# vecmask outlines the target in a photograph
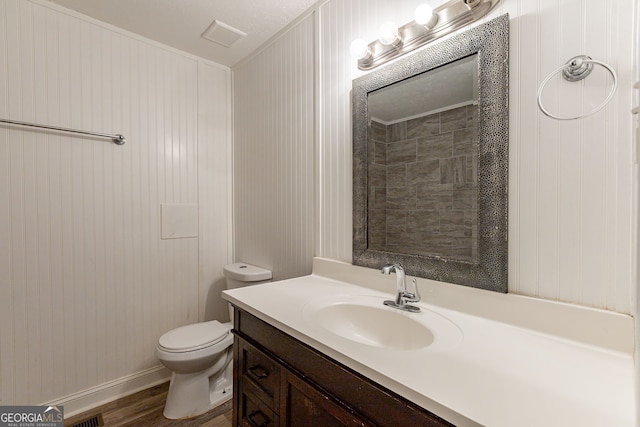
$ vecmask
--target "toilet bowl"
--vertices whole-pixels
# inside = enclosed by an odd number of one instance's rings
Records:
[[[230,323],[222,324],[217,321],[210,321],[177,328],[166,333],[159,340],[155,354],[157,358],[168,369],[172,371],[170,386],[164,410],[165,418],[176,419],[199,415],[218,405],[223,403],[232,397],[232,375],[224,375],[224,371],[231,366],[233,337]]]
[[[222,323],[214,320],[183,326],[169,331],[161,336],[155,351],[156,358],[168,369],[172,372],[170,384],[163,414],[167,419],[178,419],[200,415],[232,398],[233,370],[232,366],[233,348],[232,322]],[[227,289],[267,282],[271,279],[271,271],[243,263],[236,263],[224,267]]]

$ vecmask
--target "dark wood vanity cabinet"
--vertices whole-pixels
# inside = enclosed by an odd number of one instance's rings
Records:
[[[403,427],[408,426],[453,426],[447,422],[346,367],[323,354],[246,312],[235,309],[234,378],[234,402],[233,423],[234,427],[274,427],[278,426],[299,427],[371,426]]]

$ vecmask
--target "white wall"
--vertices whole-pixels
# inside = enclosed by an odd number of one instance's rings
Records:
[[[632,241],[635,225],[632,202],[631,85],[632,59],[633,1],[529,0],[504,0],[484,21],[505,13],[510,13],[510,51],[509,292],[565,301],[630,313],[635,293],[633,275],[637,254]],[[305,49],[316,51],[316,138],[300,139],[310,151],[315,143],[316,182],[309,182],[293,158],[277,163],[277,167],[260,172],[260,180],[277,186],[294,180],[301,192],[317,191],[315,210],[317,231],[314,239],[304,241],[319,256],[351,262],[351,207],[352,177],[350,88],[352,79],[361,75],[348,52],[350,42],[357,37],[373,40],[381,22],[391,19],[401,24],[411,20],[416,1],[328,0],[315,9],[315,39],[305,39]],[[601,112],[589,118],[571,122],[558,122],[542,115],[535,104],[538,86],[547,74],[577,54],[586,54],[610,64],[618,71],[619,89],[610,104]],[[277,72],[292,72],[279,63],[288,56],[285,45],[278,39],[234,73],[234,90],[252,91],[258,96],[267,88],[271,95],[252,108],[250,117],[236,107],[235,142],[248,151],[277,143],[279,136],[265,131],[263,137],[250,139],[239,132],[244,127],[261,122],[287,134],[297,125],[295,115],[273,120],[273,114],[283,114],[280,92],[290,96],[283,81],[258,81],[266,57]],[[553,78],[544,98],[548,109],[564,114],[587,111],[605,97],[612,81],[599,68],[584,82],[571,86]],[[253,253],[256,259],[266,252],[290,253],[301,244],[291,238],[269,238],[258,234],[253,241],[237,239],[237,254]],[[283,211],[272,208],[243,212],[243,226],[264,229],[277,228]],[[259,186],[242,194],[243,198],[259,197],[264,188]],[[309,89],[296,95],[300,105],[309,105]],[[304,262],[295,261],[299,272],[309,270]],[[292,170],[294,177],[281,176],[282,169]],[[248,185],[251,179],[235,174],[238,179]],[[299,52],[298,45],[289,52]]]
[[[228,320],[228,305],[220,296],[221,291],[227,288],[222,268],[232,261],[233,250],[232,229],[232,116],[231,112],[232,100],[231,73],[229,68],[198,60],[198,135],[197,170],[198,176],[199,254],[198,270],[199,280],[199,320],[208,320],[217,319],[223,321]]]
[[[640,426],[640,262],[636,262],[636,270],[635,274],[636,290],[635,306],[632,311],[635,318],[635,362],[636,408],[636,423]],[[635,183],[635,206],[636,228],[635,232],[636,246],[636,257],[640,252],[640,113],[635,116],[635,133],[634,137],[635,147],[635,165],[634,169]],[[635,42],[634,47],[634,68],[635,92],[633,98],[633,103],[634,107],[640,107],[640,5],[636,2],[634,13],[635,18],[634,38]]]
[[[312,15],[306,17],[250,60],[234,67],[234,203],[235,259],[271,269],[276,280],[308,274],[312,266],[315,216],[314,167],[315,156],[314,149],[314,21]]]
[[[230,70],[176,51],[41,1],[5,0],[0,3],[0,117],[126,135],[127,145],[117,146],[107,140],[0,125],[0,366],[0,404],[36,404],[47,401],[69,402],[112,387],[114,393],[126,392],[128,382],[143,386],[144,379],[159,379],[154,351],[159,335],[174,327],[211,317],[227,318],[225,306],[207,303],[208,296],[222,290],[222,266],[230,260],[229,220]],[[200,238],[160,240],[160,203],[197,204]]]

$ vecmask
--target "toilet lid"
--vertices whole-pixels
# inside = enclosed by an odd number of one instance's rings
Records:
[[[168,351],[193,351],[210,346],[224,339],[229,332],[229,328],[214,320],[212,321],[192,324],[176,328],[162,335],[159,340],[159,346]]]

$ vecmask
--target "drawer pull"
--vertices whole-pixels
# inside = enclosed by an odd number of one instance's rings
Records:
[[[259,410],[254,412],[248,416],[248,420],[252,423],[251,424],[257,427],[268,427],[271,420],[261,411]]]
[[[250,368],[248,368],[248,373],[249,372],[256,378],[260,380],[261,379],[267,378],[269,376],[269,372],[263,367],[259,365],[257,365]]]

